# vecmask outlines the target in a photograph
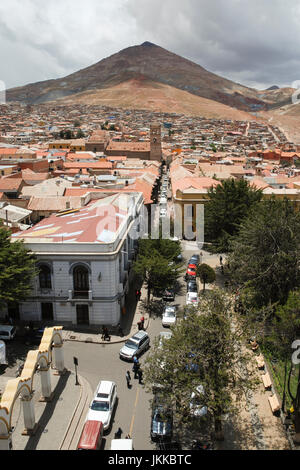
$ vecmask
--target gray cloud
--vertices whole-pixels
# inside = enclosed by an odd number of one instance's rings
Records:
[[[147,40],[194,61],[211,71],[245,85],[263,88],[271,85],[290,86],[294,80],[300,79],[300,3],[296,0],[213,0],[84,0],[49,0],[45,3],[38,0],[0,0],[0,78],[10,87],[47,79],[61,77],[92,64],[128,46],[141,43]]]

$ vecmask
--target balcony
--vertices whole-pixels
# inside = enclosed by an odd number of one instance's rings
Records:
[[[93,299],[92,291],[91,290],[87,291],[69,290],[68,293],[69,294],[68,301],[79,300],[85,300],[92,301]]]

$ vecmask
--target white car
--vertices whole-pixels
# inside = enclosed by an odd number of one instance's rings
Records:
[[[198,296],[197,292],[188,292],[186,296],[186,305],[192,305],[197,306],[199,302]]]
[[[170,331],[164,331],[159,333],[159,343],[158,347],[161,348],[163,344],[164,341],[169,340],[172,336],[172,332]]]
[[[207,415],[207,406],[201,404],[200,395],[204,395],[204,390],[203,385],[199,385],[196,389],[195,392],[193,392],[191,396],[190,409],[191,414],[195,417],[202,417],[206,415]]]
[[[110,426],[112,416],[114,408],[116,404],[117,396],[117,388],[115,383],[110,381],[100,381],[96,390],[95,394],[91,403],[87,414],[86,421],[102,421],[104,430],[107,430]]]
[[[167,210],[163,208],[161,209],[160,210],[160,217],[166,217],[167,215]]]
[[[176,307],[174,306],[168,306],[166,307],[165,307],[162,318],[162,325],[168,327],[174,325],[176,322]]]
[[[16,333],[16,327],[9,325],[0,325],[0,340],[11,340],[15,337]]]
[[[165,197],[161,197],[160,202],[160,204],[167,204],[167,199]]]

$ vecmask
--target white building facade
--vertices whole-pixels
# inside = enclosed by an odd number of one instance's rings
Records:
[[[31,297],[25,302],[19,305],[19,320],[24,321],[42,321],[65,325],[117,325],[120,320],[129,286],[129,274],[135,257],[144,208],[142,193],[132,193],[130,194],[118,194],[91,202],[81,209],[51,216],[25,232],[19,233],[12,239],[23,239],[26,247],[36,254],[38,261],[39,274],[35,280]]]

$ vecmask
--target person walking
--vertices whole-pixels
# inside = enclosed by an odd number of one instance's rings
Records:
[[[129,371],[127,371],[126,376],[127,385],[128,389],[131,389],[131,376]]]
[[[144,330],[144,324],[145,320],[143,315],[140,320],[141,329]]]
[[[222,265],[223,259],[221,255],[219,259],[220,259],[220,265]]]
[[[139,301],[139,290],[137,289],[135,293],[136,297],[136,301]]]
[[[143,384],[142,380],[143,376],[143,373],[141,369],[139,367],[138,372],[138,374],[139,384]]]
[[[104,327],[103,329],[103,333],[102,338],[105,342],[106,340],[110,341],[111,338],[108,331],[107,327]]]
[[[134,355],[133,369],[134,375],[134,379],[137,379],[138,377],[139,364],[138,358],[135,356]]]
[[[123,432],[121,428],[119,427],[116,433],[115,434],[115,439],[121,439],[121,437]]]

